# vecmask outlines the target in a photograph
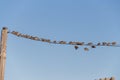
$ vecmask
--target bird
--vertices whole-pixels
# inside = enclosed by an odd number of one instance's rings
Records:
[[[84,45],[84,42],[76,42],[76,45]]]
[[[106,42],[102,42],[102,45],[105,46],[106,46],[107,43]]]
[[[75,45],[77,43],[75,42],[70,41],[69,44],[71,45]]]
[[[50,39],[46,39],[46,42],[50,43],[52,41]]]
[[[66,44],[66,42],[64,41],[60,41],[59,44]]]
[[[111,43],[109,42],[108,41],[107,46],[110,46]]]
[[[11,33],[17,36],[21,35],[20,34],[19,32],[13,31]]]
[[[94,43],[90,42],[86,45],[92,45]]]
[[[95,48],[97,47],[93,45],[90,47]]]
[[[54,40],[53,43],[56,44],[58,42]]]
[[[102,43],[97,43],[97,46],[100,46],[101,44]]]
[[[74,46],[75,49],[77,50],[79,47],[78,46]]]
[[[26,38],[30,39],[32,37],[29,35],[27,35]]]
[[[116,42],[112,42],[112,44],[113,46],[117,44]]]
[[[46,39],[42,38],[41,39],[42,42],[46,42]]]
[[[86,46],[84,49],[85,51],[89,51],[89,50]]]
[[[41,40],[37,37],[33,37],[33,40],[38,40],[36,41]]]

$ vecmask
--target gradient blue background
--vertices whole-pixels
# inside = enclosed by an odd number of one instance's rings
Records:
[[[116,41],[119,45],[120,41],[120,0],[0,0],[0,28],[2,29],[3,26],[7,26],[10,31],[15,30],[25,34],[28,34],[41,37],[46,38],[53,40],[77,41],[91,42],[114,41]],[[95,49],[90,49],[90,51],[86,52],[82,49],[85,47],[81,47],[76,51],[73,46],[63,45],[56,45],[45,43],[30,40],[17,37],[8,33],[7,48],[7,56],[5,76],[5,80],[91,80],[98,79],[104,77],[108,77],[115,76],[116,80],[120,80],[120,48],[114,47],[98,47]]]

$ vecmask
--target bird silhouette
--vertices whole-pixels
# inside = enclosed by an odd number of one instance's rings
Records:
[[[94,43],[90,42],[86,45],[90,45],[89,46],[93,44]]]
[[[85,51],[89,51],[89,50],[86,46],[84,49]]]
[[[94,45],[90,46],[93,48],[96,48],[96,46]]]
[[[117,42],[112,42],[112,44],[113,46],[117,44]]]
[[[66,42],[64,41],[60,41],[59,44],[66,44]]]
[[[102,45],[105,46],[107,45],[107,42],[102,42]]]
[[[97,43],[97,46],[100,46],[101,44],[102,43]]]
[[[79,47],[78,46],[74,46],[75,49],[77,50]]]
[[[84,42],[76,42],[76,45],[84,45]]]

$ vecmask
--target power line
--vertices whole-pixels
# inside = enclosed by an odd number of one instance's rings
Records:
[[[86,43],[84,42],[69,41],[69,42],[61,40],[59,41],[53,40],[53,41],[49,39],[37,37],[38,36],[33,36],[25,34],[19,33],[21,32],[14,31],[10,31],[7,33],[10,33],[18,37],[20,37],[33,40],[35,41],[39,41],[48,43],[52,44],[56,44],[69,45],[73,45],[76,50],[80,47],[78,46],[87,46],[85,47],[84,48],[85,51],[89,51],[89,48],[87,47],[96,48],[98,46],[107,46],[116,47],[120,47],[120,45],[117,45],[117,42],[100,42],[102,43],[98,42],[99,43],[95,44],[91,42]]]

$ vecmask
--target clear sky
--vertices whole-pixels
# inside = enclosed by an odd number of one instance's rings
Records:
[[[116,41],[119,45],[120,41],[120,0],[0,0],[0,30],[4,26],[8,27],[10,31],[14,30],[23,33],[50,39],[53,40],[77,41],[91,42]],[[116,80],[120,80],[120,48],[114,47],[98,47],[95,49],[91,49],[87,52],[83,50],[83,47],[77,50],[74,49],[74,46],[62,45],[57,45],[39,42],[26,39],[17,37],[8,33],[7,48],[7,57],[5,75],[5,80],[91,80],[98,79],[104,77],[108,77],[115,76]]]

